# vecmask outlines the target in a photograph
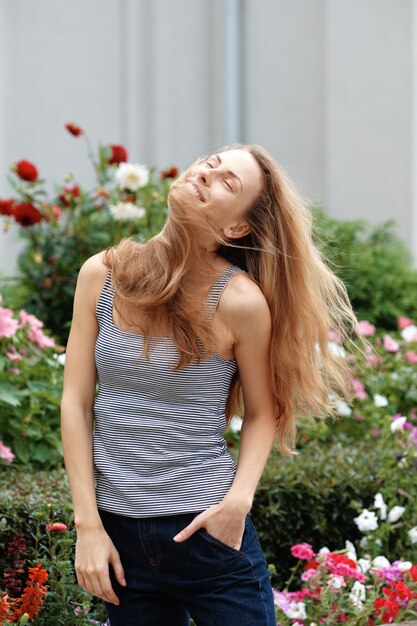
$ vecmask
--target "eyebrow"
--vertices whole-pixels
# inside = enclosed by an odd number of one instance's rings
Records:
[[[235,173],[230,170],[227,170],[227,174],[238,181],[240,184],[241,190],[242,192],[243,188],[242,182],[239,176]],[[218,160],[218,164],[221,165],[222,161],[220,156],[217,154],[215,154],[212,156]]]

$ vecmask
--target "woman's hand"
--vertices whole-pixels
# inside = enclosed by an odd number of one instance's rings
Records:
[[[116,579],[120,585],[125,586],[126,582],[124,576],[124,572],[119,555],[110,538],[103,528],[96,529],[85,529],[77,531],[77,539],[75,557],[75,566],[78,582],[82,588],[89,593],[98,596],[107,602],[119,605],[120,603],[112,587],[109,574],[109,565],[112,566]]]
[[[230,547],[239,550],[241,546],[245,527],[245,522],[246,516],[250,509],[246,504],[227,499],[227,496],[220,503],[210,507],[195,517],[191,523],[183,529],[174,537],[174,541],[178,542],[185,541],[200,528],[205,528],[209,534]]]

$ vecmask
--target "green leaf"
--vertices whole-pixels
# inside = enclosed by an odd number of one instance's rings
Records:
[[[21,394],[19,390],[17,390],[14,386],[9,383],[4,381],[0,381],[0,402],[10,405],[15,407],[20,405],[20,398]]]

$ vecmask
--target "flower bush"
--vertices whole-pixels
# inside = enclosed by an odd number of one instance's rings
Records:
[[[385,424],[395,421],[394,430],[408,430],[410,444],[417,441],[417,326],[411,318],[399,317],[397,330],[389,332],[383,329],[378,329],[367,320],[361,320],[358,325],[358,331],[366,340],[365,347],[360,343],[352,344],[348,347],[341,345],[340,339],[336,333],[331,333],[329,339],[329,348],[337,355],[349,361],[354,398],[351,406],[335,397],[336,411],[340,419],[334,423],[313,421],[304,425],[301,443],[310,439],[317,439],[324,443],[336,435],[347,444],[365,440],[371,441],[380,438]],[[403,418],[401,422],[396,421],[399,416]]]
[[[309,626],[344,624],[348,626],[362,626],[382,624],[409,619],[417,616],[417,565],[405,560],[396,560],[391,564],[383,555],[372,559],[367,553],[359,559],[352,543],[347,540],[346,549],[332,552],[325,546],[316,553],[308,543],[294,544],[291,549],[292,555],[299,560],[293,569],[291,577],[282,591],[273,590],[275,603],[277,608],[277,623],[281,626],[297,624]],[[299,590],[288,589],[300,569],[303,569],[298,581]]]
[[[59,410],[63,373],[59,346],[55,345],[55,340],[43,332],[43,322],[23,309],[16,314],[9,308],[0,305],[0,465],[12,463],[16,457],[21,462],[26,463],[35,468],[40,466],[51,467],[62,461],[62,452],[59,428]]]
[[[61,343],[65,344],[72,313],[72,304],[77,273],[83,262],[90,256],[107,247],[116,243],[123,237],[134,237],[139,241],[143,241],[157,233],[165,221],[167,213],[166,204],[167,195],[172,181],[179,173],[177,167],[171,167],[158,173],[155,168],[148,169],[145,165],[129,163],[126,149],[119,145],[99,146],[95,154],[87,135],[81,127],[71,123],[65,126],[73,137],[85,140],[89,157],[95,172],[96,184],[92,190],[83,189],[71,173],[66,176],[63,184],[51,195],[46,192],[44,179],[39,178],[37,166],[23,159],[11,167],[13,175],[8,178],[14,192],[13,197],[0,200],[0,213],[3,217],[3,226],[6,232],[12,222],[18,222],[25,245],[18,261],[20,273],[17,286],[14,290],[15,304],[40,317]]]

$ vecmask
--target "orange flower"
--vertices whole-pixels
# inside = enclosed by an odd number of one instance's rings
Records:
[[[48,578],[48,572],[42,568],[40,562],[35,568],[29,568],[29,575],[27,584],[22,595],[17,601],[17,607],[14,611],[13,617],[19,619],[26,612],[32,620],[36,616],[42,607],[46,597],[47,588],[44,584]]]
[[[10,608],[9,599],[7,595],[6,595],[0,598],[0,624],[3,624],[9,616]]]

